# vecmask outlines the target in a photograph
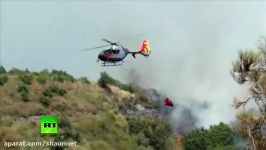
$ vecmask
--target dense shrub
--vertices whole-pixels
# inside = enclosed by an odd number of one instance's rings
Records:
[[[64,82],[64,78],[60,75],[54,75],[52,79],[55,81]]]
[[[56,94],[60,95],[58,96],[63,96],[67,93],[64,89],[60,89],[57,85],[53,85],[51,86],[47,89],[44,91],[43,90],[43,94],[42,92],[43,96],[48,97],[53,97],[53,93]]]
[[[66,90],[62,89],[61,89],[56,93],[60,96],[63,96],[67,93]]]
[[[209,130],[210,136],[211,136],[213,140],[212,144],[217,145],[230,145],[234,144],[233,139],[233,132],[231,128],[225,124],[221,122],[219,125],[210,126]]]
[[[21,74],[23,75],[19,75],[19,79],[24,83],[30,85],[32,83],[33,77],[31,74]]]
[[[45,69],[41,71],[40,70],[40,74],[49,74],[49,70]]]
[[[47,76],[43,74],[39,74],[38,76],[37,74],[36,81],[41,84],[45,84],[47,80],[48,77]]]
[[[189,134],[185,135],[182,139],[182,145],[185,150],[196,150],[194,149],[201,150],[205,150],[209,149],[211,150],[217,148],[215,147],[220,147],[229,146],[234,144],[233,137],[233,133],[230,127],[229,128],[226,124],[220,123],[219,125],[211,126],[209,130],[201,128],[192,130]]]
[[[149,143],[149,139],[146,137],[145,136],[143,133],[139,133],[137,134],[132,136],[132,138],[136,141],[137,145],[144,146],[145,147],[149,147],[150,146]]]
[[[115,80],[109,76],[106,72],[102,72],[100,75],[100,79],[98,81],[99,86],[101,86],[103,88],[107,88],[108,83],[109,84],[111,84],[115,85],[116,84],[116,80]]]
[[[0,74],[5,74],[6,72],[5,68],[1,65],[0,66]]]
[[[73,129],[72,128],[70,135],[71,138],[75,141],[80,142],[80,138],[81,140],[79,132],[77,130]]]
[[[26,67],[25,72],[25,73],[29,74],[30,72]]]
[[[33,76],[39,76],[41,74],[39,72],[35,72],[35,71],[31,73]]]
[[[29,101],[28,94],[29,92],[27,88],[24,84],[22,84],[17,87],[17,92],[19,92],[22,100],[25,102]]]
[[[74,77],[68,74],[68,75],[64,77],[65,79],[65,80],[73,82],[75,81]]]
[[[72,128],[71,122],[70,121],[67,117],[64,116],[60,117],[59,122],[59,127],[63,129],[60,131],[62,131],[59,136],[63,137],[61,138],[65,140],[71,139],[75,141],[80,142],[80,135],[78,131],[76,129]]]
[[[64,71],[51,70],[53,71],[51,73],[53,77],[53,80],[61,82],[62,82],[66,81],[64,80],[74,82],[75,81],[74,77]]]
[[[134,93],[136,91],[135,87],[131,84],[121,84],[120,87],[121,89],[129,92]]]
[[[0,74],[0,86],[3,86],[8,80],[8,76],[6,75],[4,75]]]
[[[21,98],[24,102],[28,102],[29,101],[28,94],[26,91],[21,91],[20,96],[21,94]]]
[[[53,85],[49,87],[49,90],[53,93],[55,93],[59,95],[60,96],[64,96],[67,92],[64,90],[59,88],[59,86],[55,85]]]
[[[62,117],[59,122],[60,129],[61,128],[65,128],[63,129],[67,128],[71,129],[72,127],[70,122],[68,118],[66,117]]]
[[[49,89],[45,89],[47,90],[43,91],[42,95],[43,93],[43,96],[48,97],[52,97],[53,96],[51,91]]]
[[[108,84],[116,86],[123,90],[133,93],[137,90],[136,89],[132,84],[124,84],[116,80],[109,76],[106,72],[102,72],[100,75],[100,79],[98,81],[98,85],[102,87],[103,88],[108,88],[107,84],[108,86]]]
[[[49,106],[50,105],[50,101],[49,97],[45,96],[41,96],[40,100],[39,98],[40,102],[41,103],[45,106]]]
[[[137,97],[140,101],[145,102],[149,102],[149,98],[144,94],[143,93],[139,93],[138,95],[137,93]]]
[[[55,85],[53,85],[49,87],[49,90],[53,93],[58,93],[60,90],[59,86]]]
[[[60,111],[64,111],[65,109],[64,105],[60,104],[57,104],[55,107],[56,110]]]
[[[24,92],[28,93],[29,92],[27,88],[24,84],[22,84],[17,87],[17,92],[22,93],[20,92]]]
[[[147,126],[147,124],[144,124],[146,123],[138,118],[132,117],[130,117],[129,119],[128,117],[129,132],[131,134],[138,134],[139,132],[143,132]]]
[[[50,150],[65,150],[66,148],[66,146],[61,146],[55,145],[57,146],[50,146]],[[64,142],[65,141],[64,137],[60,136],[62,134],[59,135],[54,138],[54,142]]]
[[[155,149],[156,150],[168,149],[167,148],[167,142],[170,137],[171,133],[171,130],[170,125],[164,122],[158,120],[154,118],[147,118],[143,119],[135,117],[127,117],[129,128],[129,133],[135,135],[144,134],[144,136],[146,136],[141,138],[147,141],[148,141],[149,145]],[[142,146],[147,146],[146,144],[147,142],[142,143],[145,144]],[[141,144],[141,142],[137,142],[140,144]]]
[[[92,83],[85,77],[81,77],[80,80],[85,83],[88,84]]]
[[[10,70],[9,69],[9,74],[15,75],[13,74],[20,75],[25,74],[25,71],[15,68],[14,68]]]

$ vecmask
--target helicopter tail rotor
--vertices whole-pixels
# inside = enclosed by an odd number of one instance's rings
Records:
[[[136,56],[134,55],[139,54],[140,54],[146,57],[148,57],[150,55],[151,51],[150,49],[148,40],[144,40],[142,43],[140,50],[141,51],[135,52],[128,52],[131,53],[134,58],[136,58]]]

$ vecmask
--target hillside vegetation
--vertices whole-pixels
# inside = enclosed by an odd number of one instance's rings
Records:
[[[102,73],[100,78],[97,83],[90,82],[87,78],[76,79],[64,71],[58,71],[54,70],[50,72],[46,70],[39,72],[31,72],[27,70],[12,69],[6,72],[5,68],[0,66],[0,143],[1,141],[0,149],[5,149],[2,143],[5,141],[27,141],[78,141],[77,147],[38,147],[38,149],[69,149],[92,150],[98,149],[101,150],[160,150],[175,149],[175,142],[171,135],[171,129],[169,124],[160,120],[153,116],[137,116],[124,114],[122,110],[128,109],[137,110],[136,105],[142,106],[146,109],[156,109],[154,102],[136,87],[129,84],[124,84],[112,78],[106,73]],[[39,116],[54,115],[58,117],[60,127],[59,132],[56,136],[48,135],[41,135],[39,127]],[[34,147],[14,147],[10,149],[34,149]]]

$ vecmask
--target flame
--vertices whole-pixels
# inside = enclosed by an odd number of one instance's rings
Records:
[[[181,137],[178,135],[177,134],[175,138],[176,142],[176,150],[181,150],[182,148],[181,141]]]

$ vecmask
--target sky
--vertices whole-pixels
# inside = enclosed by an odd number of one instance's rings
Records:
[[[133,82],[147,88],[155,88],[169,97],[175,102],[187,106],[199,119],[199,126],[208,126],[222,121],[228,123],[235,119],[233,113],[237,112],[231,106],[234,96],[244,95],[245,89],[234,81],[229,73],[232,61],[236,59],[240,48],[248,48],[255,49],[257,40],[266,33],[266,2],[260,1],[168,1],[153,0],[139,1],[87,1],[57,0],[53,1],[45,0],[38,1],[26,0],[1,0],[0,15],[1,19],[0,30],[1,62],[5,68],[10,69],[14,67],[36,71],[47,69],[65,70],[76,77],[86,76],[89,80],[96,81],[99,77],[100,72],[105,71],[115,78],[125,82]],[[80,52],[84,49],[105,44],[101,39],[106,38],[112,41],[118,41],[132,51],[139,51],[142,40],[148,39],[150,43],[151,55],[147,58],[139,56],[135,59],[130,56],[126,57],[126,61],[122,66],[112,67],[102,67],[100,63],[96,62],[99,51]],[[199,106],[204,103],[209,103],[209,108],[202,110]],[[173,119],[177,117],[178,110],[171,115]]]

